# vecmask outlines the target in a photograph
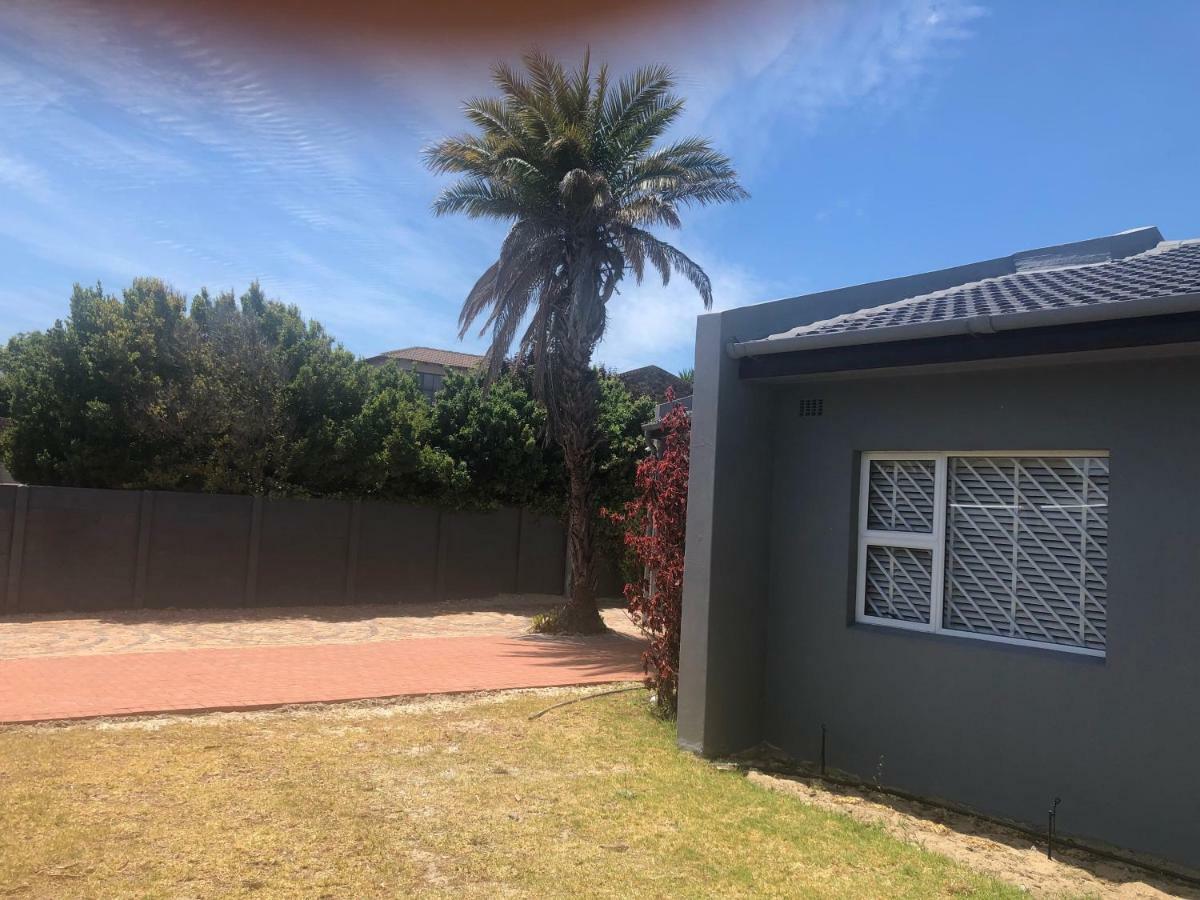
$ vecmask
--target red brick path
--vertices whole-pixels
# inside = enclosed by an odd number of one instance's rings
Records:
[[[262,708],[287,704],[526,687],[544,687],[640,679],[642,642],[628,637],[612,634],[588,638],[496,637],[453,637],[366,643],[212,649],[0,660],[0,724],[120,715]]]

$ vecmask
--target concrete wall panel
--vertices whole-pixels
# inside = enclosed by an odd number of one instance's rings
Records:
[[[249,556],[248,540],[250,535],[252,497],[155,491],[153,495],[144,605],[150,608],[229,608],[243,605]]]
[[[442,596],[447,599],[491,596],[503,592],[514,592],[517,587],[517,551],[519,536],[518,509],[502,509],[488,512],[444,512],[442,519],[441,549],[442,573]]]
[[[427,602],[437,599],[437,572],[439,517],[443,514],[436,508],[394,504],[365,502],[361,506],[355,587],[356,603],[396,603]]]
[[[524,593],[560,594],[564,591],[566,549],[565,532],[559,519],[525,512],[521,525],[521,533],[518,590]]]
[[[93,611],[132,606],[138,539],[141,492],[64,488],[30,487],[17,606],[13,611],[28,612],[59,611]]]
[[[14,510],[16,505],[17,489],[16,485],[0,485],[0,614],[10,611],[8,601],[8,588],[14,519]]]
[[[52,487],[0,486],[0,613],[84,611],[121,608],[228,608],[363,603],[403,603],[490,596],[513,592],[561,594],[564,586],[565,534],[560,521],[513,508],[479,513],[391,503],[285,499],[174,492],[114,491]],[[619,577],[607,574],[614,595],[620,592]],[[615,569],[601,559],[601,573]]]
[[[273,499],[264,502],[257,570],[257,582],[253,605],[259,607],[338,604],[347,602],[347,573],[351,505],[348,501],[304,499]]]

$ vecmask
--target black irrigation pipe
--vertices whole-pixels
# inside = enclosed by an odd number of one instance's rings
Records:
[[[766,763],[730,761],[735,767],[744,772],[754,769],[770,774],[821,782],[889,796],[981,820],[1023,835],[1037,842],[1046,840],[1046,834],[1009,820],[989,815],[949,801],[935,800],[896,788],[884,787],[854,778],[814,773],[802,769]],[[1200,888],[1200,876],[1187,873],[1154,863],[1143,861],[1118,851],[1108,850],[1077,839],[1062,836],[1055,832],[1054,837],[1055,846],[1071,849]]]
[[[530,715],[527,719],[531,721],[539,718],[553,710],[587,700],[645,689],[641,683],[634,685],[581,696],[557,703]]]

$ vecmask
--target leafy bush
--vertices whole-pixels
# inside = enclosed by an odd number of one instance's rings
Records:
[[[654,690],[658,707],[665,715],[674,715],[677,706],[679,658],[690,442],[690,417],[682,406],[676,403],[662,421],[663,434],[659,452],[641,461],[637,466],[634,498],[625,504],[621,512],[607,512],[608,518],[624,526],[624,542],[644,569],[642,576],[626,585],[625,594],[632,619],[651,640],[643,656],[648,686]]]
[[[0,349],[0,416],[11,417],[0,450],[16,478],[34,483],[105,488],[135,488],[274,495],[356,497],[434,503],[450,507],[484,509],[514,504],[562,515],[566,490],[560,450],[546,441],[546,414],[521,372],[506,372],[485,392],[480,375],[449,375],[433,407],[424,398],[411,375],[394,366],[371,366],[337,344],[318,322],[304,319],[296,307],[268,300],[256,283],[241,296],[200,292],[191,302],[158,279],[137,279],[119,298],[99,287],[74,289],[68,318],[43,331],[20,334]],[[642,443],[640,425],[653,414],[651,400],[631,397],[619,380],[600,372],[601,400],[595,493],[603,504],[618,505],[629,499]]]

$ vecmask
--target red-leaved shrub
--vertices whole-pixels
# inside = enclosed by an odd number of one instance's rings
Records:
[[[609,518],[623,526],[625,543],[642,569],[642,577],[624,588],[631,618],[651,640],[643,656],[647,685],[654,691],[659,710],[666,715],[674,715],[677,705],[685,535],[689,470],[690,420],[688,412],[676,403],[660,423],[663,433],[656,453],[640,462],[636,471],[635,498],[624,506],[624,512],[607,511]]]

